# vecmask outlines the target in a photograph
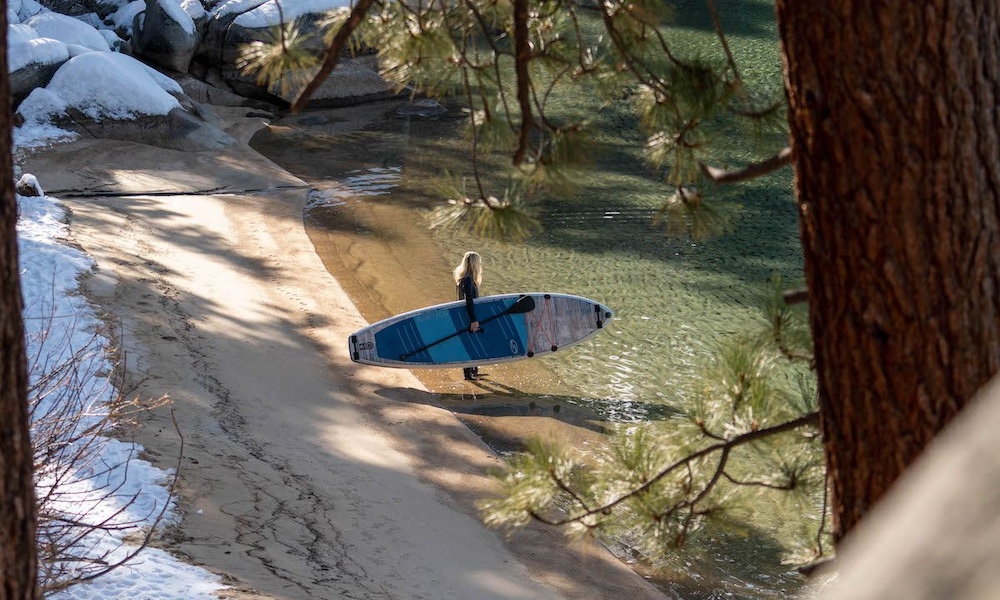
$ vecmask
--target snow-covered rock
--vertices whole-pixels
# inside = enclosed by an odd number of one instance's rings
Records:
[[[17,41],[8,48],[8,58],[9,80],[13,102],[19,102],[28,96],[33,89],[46,86],[56,72],[70,57],[69,49],[63,42],[49,38],[36,37],[31,39]]]
[[[109,52],[110,48],[104,37],[93,27],[75,18],[50,11],[38,13],[21,22],[31,27],[41,36],[59,40],[68,45],[72,44],[84,47],[94,51]]]
[[[138,53],[162,66],[177,72],[186,73],[200,41],[201,33],[194,20],[181,6],[176,0],[146,0],[146,11],[134,20],[132,46]]]
[[[70,59],[60,67],[47,86],[33,90],[17,109],[24,126],[32,128],[58,127],[66,132],[66,137],[83,136],[134,141],[189,151],[216,149],[235,143],[233,139],[217,127],[208,123],[201,115],[202,108],[188,98],[175,81],[127,55],[108,52],[89,52]]]

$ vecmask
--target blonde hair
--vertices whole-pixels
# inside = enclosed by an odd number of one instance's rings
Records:
[[[470,251],[465,253],[461,261],[455,269],[453,273],[456,284],[459,284],[464,277],[471,276],[478,287],[481,283],[482,277],[482,261],[481,256],[476,252]]]

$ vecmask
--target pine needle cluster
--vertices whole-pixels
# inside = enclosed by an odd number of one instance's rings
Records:
[[[713,523],[745,527],[767,505],[778,515],[796,515],[783,525],[789,558],[793,553],[811,560],[822,554],[827,537],[825,513],[825,473],[819,441],[816,392],[807,368],[799,377],[789,377],[789,364],[806,358],[790,358],[782,349],[784,329],[803,316],[791,306],[781,306],[785,318],[779,329],[761,319],[763,326],[757,335],[737,336],[719,348],[715,362],[706,370],[695,405],[662,423],[632,424],[587,453],[535,442],[499,475],[504,487],[500,497],[483,502],[481,507],[489,525],[504,528],[523,526],[532,520],[566,527],[568,532],[589,533],[616,541],[650,564],[691,541]],[[769,288],[762,298],[762,317],[773,311],[774,292]]]
[[[403,0],[394,2],[370,0],[352,8],[334,11],[318,25],[327,46],[326,66],[342,53],[376,48],[382,77],[412,94],[459,99],[467,109],[475,194],[445,197],[451,204],[433,217],[437,226],[465,226],[484,235],[510,240],[523,239],[538,231],[531,207],[543,196],[549,199],[572,196],[579,171],[590,168],[601,150],[591,117],[595,108],[625,101],[634,104],[639,125],[647,140],[646,161],[674,193],[667,193],[656,223],[666,224],[668,233],[703,239],[725,232],[728,208],[703,200],[708,186],[701,163],[718,156],[717,147],[726,145],[725,133],[744,121],[743,133],[780,127],[784,104],[779,95],[746,85],[720,30],[719,52],[714,57],[685,56],[684,45],[672,39],[670,25],[674,16],[669,4],[653,0],[612,0],[588,8],[569,0]],[[308,77],[324,75],[312,50],[313,40],[290,21],[275,30],[271,40],[247,45],[239,62],[241,70],[285,91],[305,88]],[[491,172],[497,168],[489,159],[497,155],[508,156],[507,176]],[[518,181],[518,201],[507,200],[503,189],[511,181]],[[487,218],[499,221],[494,227],[484,222]]]

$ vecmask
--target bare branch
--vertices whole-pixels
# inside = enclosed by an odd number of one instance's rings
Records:
[[[756,163],[752,163],[743,169],[734,171],[727,171],[701,163],[700,167],[703,175],[715,183],[735,183],[750,180],[765,175],[791,163],[792,157],[792,151],[790,147],[786,147],[777,154],[763,161]]]
[[[808,301],[808,288],[798,288],[796,289],[784,291],[782,295],[783,301],[788,305],[792,305],[802,303]]]

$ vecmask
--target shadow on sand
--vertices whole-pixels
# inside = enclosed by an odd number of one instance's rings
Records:
[[[464,383],[460,389],[453,391],[428,391],[409,388],[382,388],[376,393],[389,400],[420,403],[443,408],[453,413],[495,452],[502,455],[525,450],[531,439],[569,444],[574,446],[595,444],[608,435],[615,433],[617,422],[608,418],[605,411],[591,410],[588,406],[601,402],[572,396],[530,393],[501,382],[485,378]],[[665,418],[674,413],[659,405],[649,407],[661,413],[657,418]]]

